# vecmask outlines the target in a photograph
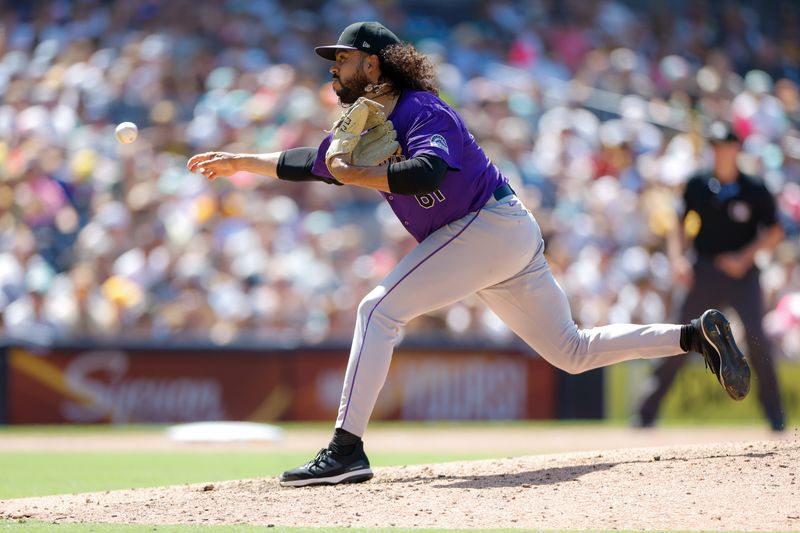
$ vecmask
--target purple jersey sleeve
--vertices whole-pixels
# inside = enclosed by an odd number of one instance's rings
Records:
[[[481,209],[499,186],[508,181],[491,162],[465,126],[460,116],[435,94],[408,89],[402,91],[389,117],[397,132],[397,139],[402,149],[401,161],[423,154],[434,155],[444,160],[449,168],[439,189],[428,194],[416,195],[405,195],[386,192],[381,193],[405,228],[419,242],[443,226]],[[316,177],[333,179],[325,164],[325,154],[331,142],[330,134],[320,144],[311,171]]]
[[[329,135],[324,138],[317,151],[317,156],[312,167],[312,174],[319,176],[334,179],[330,173],[325,162],[325,156],[328,148],[332,140],[332,135]]]
[[[424,109],[411,124],[406,134],[407,142],[407,157],[411,158],[423,154],[431,154],[442,158],[451,169],[458,170],[462,169],[462,152],[464,141],[460,124],[449,108],[440,107],[435,110],[431,109]]]

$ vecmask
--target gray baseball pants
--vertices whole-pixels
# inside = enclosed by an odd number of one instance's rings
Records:
[[[358,436],[363,436],[378,396],[387,376],[393,350],[401,330],[411,319],[476,294],[519,336],[548,362],[565,371],[573,374],[631,359],[664,357],[684,353],[680,346],[680,325],[645,325],[619,324],[580,330],[573,321],[567,297],[555,280],[544,257],[544,244],[539,226],[533,216],[514,195],[499,200],[490,198],[485,207],[435,231],[403,258],[386,278],[360,302],[336,425]]]

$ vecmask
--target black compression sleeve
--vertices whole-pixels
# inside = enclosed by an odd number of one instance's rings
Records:
[[[397,194],[411,195],[428,194],[438,189],[442,182],[448,169],[447,163],[440,157],[430,154],[422,154],[411,159],[390,164],[387,170],[388,183],[390,191]]]
[[[312,173],[313,165],[317,155],[317,148],[312,148],[305,147],[301,148],[295,148],[283,151],[279,157],[276,172],[279,179],[291,181],[321,181],[333,184],[341,185],[342,184],[333,178],[318,176]]]

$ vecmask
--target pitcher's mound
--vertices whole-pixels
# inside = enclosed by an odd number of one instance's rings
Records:
[[[800,527],[800,442],[789,440],[709,444],[675,447],[641,448],[375,469],[374,480],[362,484],[331,487],[281,488],[274,478],[0,501],[0,518],[64,522],[100,522],[162,524],[226,524],[239,523],[286,526],[336,527],[513,528],[592,530],[702,530],[797,531]]]

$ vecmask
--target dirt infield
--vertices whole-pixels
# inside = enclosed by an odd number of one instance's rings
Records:
[[[592,430],[598,450],[432,465],[378,468],[372,482],[349,486],[284,489],[272,478],[0,501],[0,518],[54,521],[165,524],[225,524],[238,523],[285,526],[387,527],[580,529],[796,531],[800,529],[800,443],[796,429],[780,440],[742,440],[601,450],[607,431]],[[614,430],[662,442],[669,431],[638,432],[622,429]]]

